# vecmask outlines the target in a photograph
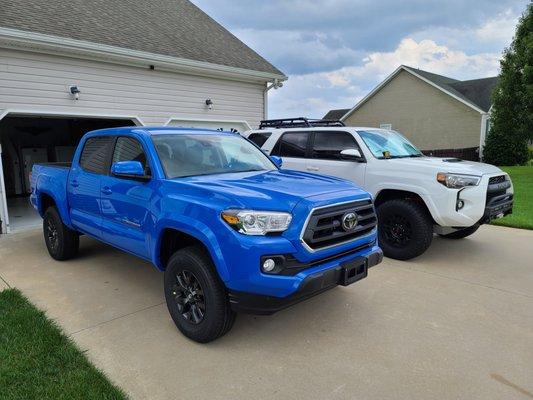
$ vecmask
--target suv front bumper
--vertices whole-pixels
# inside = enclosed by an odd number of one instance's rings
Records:
[[[302,282],[297,291],[290,295],[285,297],[280,297],[261,295],[250,293],[230,290],[229,295],[230,305],[234,311],[251,314],[264,315],[269,315],[312,297],[339,285],[348,285],[366,277],[367,269],[380,263],[383,258],[383,252],[379,249],[371,253],[340,264],[333,268],[331,268],[308,275]],[[350,269],[346,268],[345,264],[356,265],[364,265],[364,269],[360,271],[355,270],[350,275]]]

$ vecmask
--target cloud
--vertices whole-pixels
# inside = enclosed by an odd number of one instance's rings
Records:
[[[460,79],[471,79],[496,75],[498,71],[499,59],[499,53],[489,53],[469,55],[459,50],[455,50],[443,45],[438,44],[431,40],[422,40],[418,42],[411,38],[405,38],[400,43],[397,48],[390,52],[374,52],[367,55],[360,66],[344,67],[333,71],[298,75],[292,76],[282,89],[270,95],[270,117],[282,117],[299,116],[322,117],[329,109],[342,108],[350,108],[376,85],[399,66],[403,64]]]

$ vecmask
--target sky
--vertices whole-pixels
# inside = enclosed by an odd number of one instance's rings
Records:
[[[198,6],[289,77],[282,88],[269,91],[269,118],[300,117],[320,118],[330,109],[351,108],[375,86],[402,64],[459,79],[473,79],[497,75],[502,52],[511,42],[518,19],[528,4],[528,0],[438,0],[244,0],[191,0]]]

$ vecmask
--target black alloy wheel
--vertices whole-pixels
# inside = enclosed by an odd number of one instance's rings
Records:
[[[191,272],[187,270],[183,270],[176,274],[172,293],[173,295],[179,311],[184,319],[192,324],[197,325],[203,321],[206,311],[206,305],[204,292],[197,277]]]

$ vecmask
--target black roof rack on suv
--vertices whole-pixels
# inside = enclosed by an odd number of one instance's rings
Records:
[[[342,127],[346,125],[342,121],[338,120],[314,119],[310,119],[302,117],[297,118],[274,119],[268,120],[262,120],[260,123],[259,129],[272,128],[284,128],[307,127]]]

